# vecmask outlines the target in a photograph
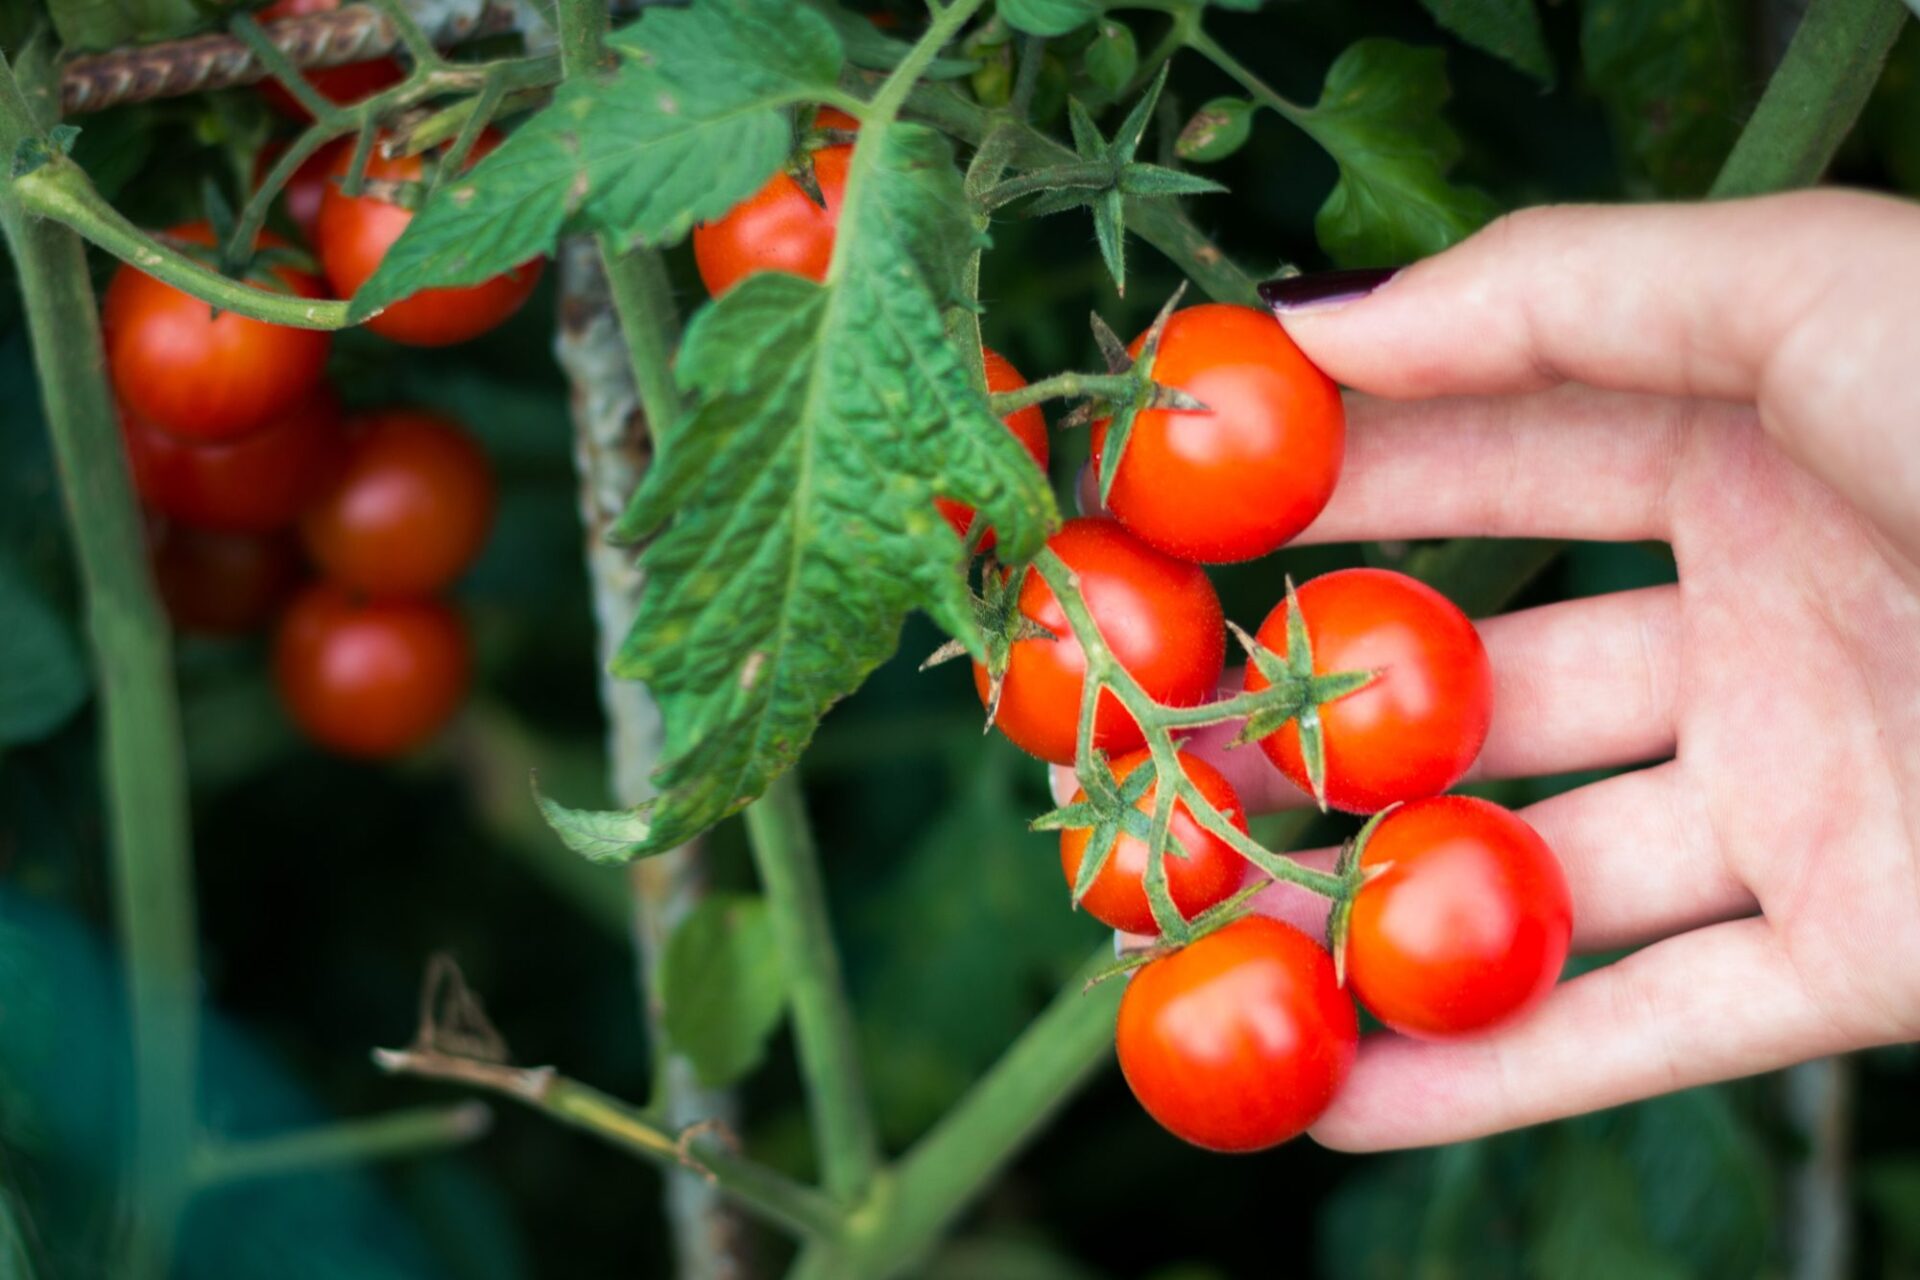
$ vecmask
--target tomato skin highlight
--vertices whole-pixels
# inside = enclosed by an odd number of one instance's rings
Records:
[[[1152,409],[1137,414],[1109,493],[1107,508],[1140,539],[1168,554],[1203,563],[1235,563],[1271,553],[1301,532],[1317,517],[1333,493],[1344,458],[1345,414],[1337,386],[1306,357],[1268,312],[1234,305],[1208,304],[1177,311],[1165,327],[1151,374],[1157,383],[1189,392],[1209,406],[1208,411]],[[1097,475],[1109,426],[1104,420],[1094,424],[1094,464]],[[1129,348],[1136,357],[1146,341],[1143,333]]]
[[[1175,802],[1171,830],[1179,848],[1170,846],[1164,863],[1169,893],[1182,916],[1189,920],[1229,897],[1242,886],[1249,864],[1229,844],[1199,824],[1183,799]],[[1159,932],[1143,881],[1149,861],[1146,841],[1122,834],[1080,906],[1111,929],[1151,936]],[[1248,827],[1237,794],[1225,777],[1205,761],[1181,751],[1176,759],[1202,795],[1243,833]],[[1085,828],[1062,830],[1060,844],[1062,869],[1069,889],[1076,883],[1092,832]],[[1111,761],[1115,779],[1123,780],[1151,758],[1150,751],[1143,749]],[[1161,782],[1158,777],[1136,806],[1143,812],[1151,814]],[[1084,791],[1078,791],[1071,802],[1085,801]]]
[[[1360,866],[1380,870],[1356,895],[1348,923],[1346,974],[1356,997],[1386,1025],[1404,1034],[1427,1039],[1444,1039],[1483,1032],[1521,1015],[1545,997],[1560,976],[1570,947],[1573,913],[1564,871],[1550,848],[1524,820],[1500,806],[1473,797],[1443,796],[1402,805],[1380,821],[1362,851]]]
[[[343,449],[338,398],[325,384],[306,402],[257,431],[231,441],[197,443],[176,437],[121,411],[121,427],[136,488],[147,508],[187,527],[230,533],[265,533],[290,526],[330,480],[341,461]]]
[[[1387,569],[1356,568],[1326,574],[1298,588],[1297,598],[1308,629],[1316,675],[1368,669],[1379,674],[1370,685],[1319,708],[1325,747],[1325,797],[1330,806],[1350,812],[1374,813],[1394,803],[1439,794],[1459,780],[1477,758],[1491,724],[1494,680],[1485,649],[1471,621],[1443,595],[1415,579]],[[1298,787],[1310,789],[1296,724],[1290,723],[1259,741],[1268,758]],[[1285,601],[1264,620],[1256,639],[1275,654],[1287,655]],[[1245,686],[1252,692],[1269,686],[1269,681],[1250,665]]]
[[[366,322],[365,328],[398,343],[434,348],[468,341],[499,326],[520,309],[535,288],[545,264],[537,258],[477,284],[423,289],[393,304]],[[348,299],[371,277],[414,216],[413,211],[370,194],[346,196],[337,184],[350,170],[352,154],[349,149],[336,157],[320,206],[314,232],[317,254],[336,295]],[[376,147],[365,173],[369,180],[393,182],[420,181],[425,170],[421,156],[383,158]],[[489,129],[468,155],[471,164],[498,146],[502,137]]]
[[[1224,664],[1225,620],[1213,585],[1200,567],[1158,553],[1132,537],[1114,520],[1083,517],[1067,521],[1047,544],[1079,577],[1081,593],[1101,634],[1121,664],[1157,702],[1175,706],[1194,706],[1214,696]],[[1059,638],[1033,637],[1013,644],[995,725],[1017,746],[1044,760],[1061,764],[1073,763],[1086,657],[1053,593],[1037,570],[1029,570],[1022,584],[1017,604],[1022,614]],[[1112,755],[1134,750],[1146,742],[1140,727],[1110,691],[1103,691],[1095,717],[1094,746]],[[991,689],[985,665],[974,663],[975,687],[985,706]]]
[[[1023,444],[1038,467],[1044,472],[1049,460],[1049,438],[1045,417],[1038,405],[1016,411],[1003,419],[1008,428]],[[1027,381],[1009,361],[992,349],[982,348],[986,384],[989,395],[1018,390],[1027,385]],[[971,528],[974,512],[967,504],[944,498],[935,498],[936,507],[963,541]],[[996,545],[996,532],[990,528],[982,536],[980,551],[988,551]]]
[[[216,316],[209,305],[124,263],[113,275],[102,304],[101,316],[108,368],[120,399],[144,421],[183,438],[202,441],[229,440],[259,429],[294,409],[311,393],[323,375],[331,340],[326,332],[270,324],[227,311]],[[319,279],[281,266],[272,273],[289,295],[316,299],[327,296]],[[208,224],[196,221],[167,231],[169,239],[211,248],[215,239]],[[257,242],[260,247],[284,246],[281,238],[264,232]]]
[[[1358,1022],[1352,1002],[1338,987],[1330,954],[1300,930],[1264,916],[1247,916],[1141,968],[1131,979],[1119,1009],[1116,1036],[1119,1063],[1130,1089],[1150,1115],[1176,1137],[1209,1150],[1233,1154],[1263,1150],[1300,1135],[1324,1113],[1347,1078],[1357,1052]]]
[[[299,584],[305,567],[296,542],[283,533],[261,535],[211,532],[157,521],[148,540],[157,590],[174,625],[180,631],[219,636],[237,636],[263,629]]]
[[[361,416],[347,425],[344,461],[330,484],[316,497],[300,523],[304,542],[317,567],[331,580],[378,597],[426,595],[452,582],[480,554],[491,526],[495,495],[491,469],[483,452],[462,428],[442,416],[418,410],[393,409]]]
[[[782,271],[816,281],[824,280],[831,260],[852,148],[851,144],[820,147],[812,153],[815,177],[826,205],[823,209],[785,172],[776,173],[760,190],[717,220],[694,227],[692,242],[698,271],[711,296],[718,298],[748,276],[763,271]],[[825,121],[828,112],[822,111],[820,127],[846,127],[839,123]]]
[[[275,639],[274,676],[283,705],[300,729],[317,744],[344,755],[372,759],[396,757],[433,737],[458,709],[469,685],[471,662],[469,640],[459,616],[439,600],[365,601],[337,584],[322,582],[307,587],[288,607]]]

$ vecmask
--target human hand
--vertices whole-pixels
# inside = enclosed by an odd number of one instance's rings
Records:
[[[1362,1150],[1454,1141],[1861,1047],[1920,1037],[1920,380],[1920,210],[1889,200],[1829,191],[1705,206],[1537,209],[1505,220],[1357,300],[1278,312],[1296,342],[1352,395],[1347,470],[1332,502],[1300,542],[1476,535],[1670,542],[1680,584],[1534,608],[1479,624],[1497,677],[1495,726],[1472,776],[1502,778],[1665,761],[1548,799],[1523,813],[1561,856],[1573,895],[1578,950],[1643,949],[1563,985],[1522,1021],[1475,1040],[1428,1044],[1389,1034],[1370,1037],[1343,1092],[1312,1132],[1326,1146]],[[1225,751],[1230,727],[1210,730],[1190,745],[1226,772],[1254,813],[1306,803],[1256,750]],[[1315,925],[1325,904],[1285,885],[1261,895],[1262,910]]]

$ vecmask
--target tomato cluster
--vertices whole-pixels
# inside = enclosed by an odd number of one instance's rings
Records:
[[[440,594],[478,557],[491,524],[495,486],[486,456],[463,427],[437,414],[395,407],[346,415],[325,376],[329,336],[220,311],[130,266],[121,266],[108,287],[101,314],[110,373],[121,404],[123,435],[136,488],[153,520],[151,546],[156,583],[178,627],[218,634],[245,634],[278,619],[272,659],[276,684],[290,717],[315,743],[345,754],[371,758],[399,755],[431,738],[459,708],[470,680],[471,654],[464,623]],[[370,276],[413,214],[397,200],[403,185],[423,180],[422,159],[372,156],[363,193],[351,197],[340,188],[353,156],[340,143],[316,152],[284,192],[290,220],[311,238],[321,273],[292,244],[266,233],[243,271],[250,284],[303,297],[347,296]],[[499,325],[525,300],[541,270],[537,260],[476,287],[422,290],[374,317],[367,327],[397,342],[431,346],[466,340]],[[210,260],[215,238],[206,223],[193,223],[167,234],[183,250]],[[286,0],[268,17],[325,10],[332,3]]]

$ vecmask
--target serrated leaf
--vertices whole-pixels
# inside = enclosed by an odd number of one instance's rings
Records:
[[[1503,60],[1545,84],[1551,84],[1555,75],[1535,0],[1421,0],[1424,6],[1439,24],[1463,40]]]
[[[1083,55],[1083,67],[1088,78],[1093,84],[1111,94],[1120,94],[1134,75],[1138,65],[1137,47],[1131,28],[1118,20],[1104,19],[1099,23],[1096,36]]]
[[[1744,114],[1749,62],[1744,5],[1737,0],[1583,0],[1581,40],[1582,59],[1587,78],[1606,105],[1617,143],[1640,177],[1649,178],[1659,194],[1672,196],[1704,194],[1739,131]]]
[[[1460,140],[1439,114],[1449,94],[1442,52],[1373,37],[1351,44],[1329,68],[1320,102],[1297,121],[1338,163],[1340,178],[1315,220],[1321,246],[1341,265],[1393,265],[1435,253],[1470,234],[1496,214],[1496,206],[1483,192],[1449,183],[1444,174],[1460,152]]]
[[[89,674],[71,627],[42,595],[10,565],[0,561],[0,633],[0,746],[36,741],[54,731],[74,713],[88,694]]]
[[[610,864],[625,864],[645,852],[661,852],[665,847],[645,849],[653,828],[644,809],[607,811],[576,809],[562,805],[541,793],[536,783],[535,798],[543,818],[569,848],[592,862]]]
[[[570,79],[544,108],[470,171],[436,189],[354,299],[348,314],[357,321],[425,287],[474,284],[552,251],[563,231],[607,231],[624,241],[661,244],[681,237],[696,221],[719,216],[756,190],[784,161],[794,141],[786,107],[833,91],[844,59],[839,37],[821,14],[776,0],[700,0],[686,10],[654,9],[609,41],[625,57],[610,77]]]
[[[1100,16],[1102,9],[1101,0],[998,0],[997,7],[999,14],[1010,26],[1032,35],[1045,36],[1063,35],[1080,27]]]
[[[722,1088],[744,1077],[758,1065],[786,1006],[788,983],[773,924],[764,901],[750,895],[709,895],[677,925],[664,950],[658,979],[663,1008],[663,1025],[670,1048],[690,1060],[703,1085]]]
[[[947,336],[930,271],[966,237],[965,203],[949,146],[941,136],[917,125],[864,133],[861,147],[880,146],[866,173],[858,151],[827,284],[774,273],[753,276],[695,317],[675,366],[691,408],[660,435],[658,457],[618,529],[625,538],[659,531],[642,558],[647,580],[635,625],[613,662],[614,673],[648,683],[668,728],[647,849],[677,844],[743,806],[796,760],[823,714],[893,651],[904,614],[920,607],[979,655],[961,543],[933,506],[936,495],[965,502],[998,531],[1000,557],[1015,564],[1032,556],[1056,519],[1045,477],[995,416]]]

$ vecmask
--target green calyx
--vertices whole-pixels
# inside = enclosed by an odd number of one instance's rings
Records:
[[[1265,647],[1235,624],[1229,624],[1255,669],[1270,683],[1267,688],[1247,694],[1252,704],[1233,745],[1242,745],[1268,737],[1290,722],[1296,725],[1311,791],[1323,813],[1327,808],[1325,793],[1326,760],[1324,730],[1318,709],[1371,684],[1380,674],[1372,670],[1315,674],[1310,637],[1293,582],[1288,578],[1286,601],[1287,654],[1282,656]]]
[[[1024,566],[1005,574],[990,559],[982,573],[982,592],[973,597],[974,617],[985,642],[989,690],[984,731],[990,731],[996,720],[1004,682],[1014,644],[1030,639],[1058,640],[1057,634],[1026,616],[1019,608],[1019,595],[1029,567]],[[968,649],[958,640],[950,640],[931,653],[918,668],[923,671],[965,655]]]
[[[1040,815],[1029,824],[1034,831],[1089,829],[1091,833],[1072,891],[1072,903],[1076,908],[1095,883],[1123,835],[1150,842],[1153,834],[1151,817],[1138,807],[1157,777],[1157,769],[1150,758],[1123,779],[1116,778],[1104,753],[1097,751],[1077,772],[1084,798]]]

